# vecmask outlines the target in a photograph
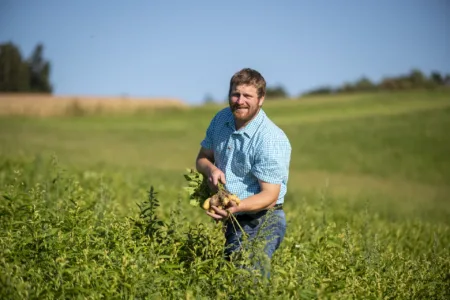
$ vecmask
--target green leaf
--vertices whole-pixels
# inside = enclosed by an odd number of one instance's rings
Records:
[[[184,190],[188,192],[190,194],[194,194],[195,190],[195,188],[191,187],[185,187]]]
[[[200,204],[200,202],[199,201],[195,199],[191,199],[190,201],[190,205],[195,206],[199,206]]]

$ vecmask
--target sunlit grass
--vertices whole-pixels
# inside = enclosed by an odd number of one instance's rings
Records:
[[[450,95],[440,92],[422,92],[319,97],[297,100],[266,102],[265,111],[285,130],[293,146],[288,195],[285,202],[288,225],[286,239],[274,256],[272,281],[267,285],[257,283],[233,267],[224,264],[220,255],[224,240],[219,228],[199,209],[190,206],[183,192],[185,168],[193,167],[200,142],[211,118],[222,105],[130,115],[36,118],[0,116],[0,206],[2,214],[0,251],[0,289],[12,299],[56,297],[129,298],[203,298],[226,299],[232,296],[239,298],[346,299],[389,298],[448,299],[450,288],[448,281],[450,228]],[[127,218],[137,218],[139,210],[136,204],[145,200],[151,185],[158,193],[161,206],[156,209],[157,217],[173,225],[156,244]],[[53,153],[57,156],[58,163],[50,163]],[[179,209],[181,214],[173,214],[173,209]]]

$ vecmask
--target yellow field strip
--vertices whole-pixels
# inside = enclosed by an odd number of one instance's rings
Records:
[[[176,99],[149,99],[110,97],[69,97],[45,95],[0,94],[0,115],[19,115],[42,116],[48,116],[67,115],[79,113],[126,112],[135,112],[142,109],[147,110],[155,108],[168,108],[173,107],[186,109],[187,105],[181,101]]]

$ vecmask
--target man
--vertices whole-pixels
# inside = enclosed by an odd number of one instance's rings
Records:
[[[274,219],[269,227],[265,252],[270,260],[284,238],[286,227],[286,220],[282,205],[286,194],[291,152],[291,145],[285,133],[270,120],[262,108],[265,97],[266,83],[262,75],[255,70],[247,68],[241,70],[232,76],[229,86],[229,107],[221,110],[215,115],[206,131],[206,135],[201,144],[201,148],[197,156],[196,165],[197,170],[205,176],[211,189],[216,191],[219,180],[228,191],[237,195],[242,200],[239,206],[234,205],[225,210],[212,206],[214,213],[206,212],[210,217],[216,220],[226,221],[226,242],[225,255],[228,259],[232,253],[238,249],[242,242],[242,233],[239,227],[243,229],[250,238],[255,237],[267,215],[271,215]],[[234,225],[229,217],[229,213],[235,215],[241,226]],[[266,213],[271,209],[271,214]]]

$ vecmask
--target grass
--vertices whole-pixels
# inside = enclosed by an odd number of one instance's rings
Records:
[[[183,192],[185,168],[193,167],[200,142],[211,118],[222,105],[211,105],[180,110],[163,110],[139,114],[36,117],[28,116],[0,116],[0,187],[17,205],[3,197],[2,212],[20,211],[19,204],[34,204],[21,213],[3,215],[1,249],[2,287],[14,290],[15,297],[36,296],[41,292],[48,296],[136,297],[153,296],[157,298],[224,298],[233,295],[237,298],[396,298],[448,298],[450,264],[448,252],[450,220],[450,93],[443,91],[402,93],[315,97],[293,101],[267,101],[264,107],[267,113],[289,135],[293,148],[288,196],[286,202],[288,229],[285,241],[274,257],[272,278],[269,285],[262,285],[241,274],[241,270],[221,261],[222,236],[202,211],[189,205]],[[157,223],[138,218],[139,210],[136,204],[147,199],[150,185],[157,191],[160,205],[153,214],[170,225],[156,245],[144,229]],[[39,235],[46,236],[52,227],[59,234],[48,238],[46,247],[36,239]],[[17,224],[21,222],[39,224],[30,234]],[[49,255],[40,261],[30,244]],[[22,260],[27,258],[36,271],[28,272]],[[139,219],[140,225],[126,220],[131,217]],[[85,206],[96,209],[78,214]],[[51,260],[64,263],[51,267]],[[55,153],[58,163],[49,161]],[[111,234],[105,244],[105,230]],[[53,182],[58,173],[62,181]],[[53,281],[44,282],[53,273]],[[81,238],[74,240],[74,231]],[[236,286],[236,278],[243,279]]]

